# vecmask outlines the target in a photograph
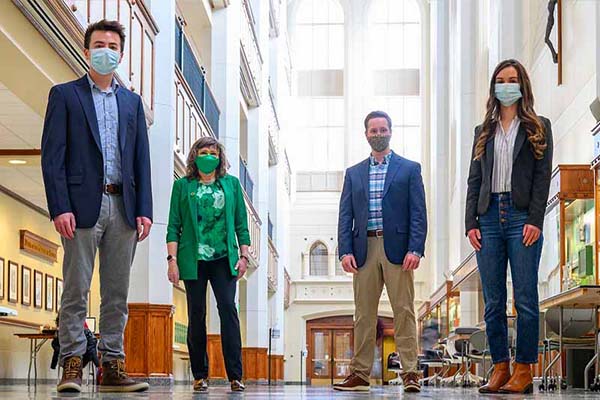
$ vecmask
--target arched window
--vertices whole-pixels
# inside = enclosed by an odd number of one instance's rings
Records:
[[[389,113],[393,122],[391,147],[398,153],[412,160],[421,162],[421,96],[420,79],[422,58],[421,53],[422,32],[419,6],[415,0],[373,0],[369,13],[369,30],[368,41],[369,61],[368,65],[371,69],[373,90],[370,109],[380,109]]]
[[[311,247],[310,254],[309,267],[311,276],[328,276],[328,254],[327,247],[321,242],[317,242]]]
[[[296,89],[294,95],[299,134],[292,136],[293,160],[298,171],[339,171],[344,169],[344,154],[339,148],[343,148],[345,115],[344,110],[344,64],[345,60],[344,29],[344,12],[337,0],[300,0],[294,16],[291,29],[292,47],[296,80]]]

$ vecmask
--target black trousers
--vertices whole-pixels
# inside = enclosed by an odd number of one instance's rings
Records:
[[[188,311],[188,331],[187,340],[192,372],[195,379],[208,379],[209,368],[207,352],[206,313],[207,291],[207,285],[209,280],[216,299],[220,321],[222,350],[229,381],[242,379],[241,337],[239,320],[235,302],[236,285],[237,279],[230,272],[228,257],[208,262],[198,261],[198,280],[184,280],[186,291]]]

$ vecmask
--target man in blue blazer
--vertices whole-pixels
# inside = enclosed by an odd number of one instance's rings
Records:
[[[347,169],[340,203],[338,227],[338,242],[340,258],[344,270],[353,274],[353,283],[355,306],[354,341],[354,354],[350,367],[351,374],[342,382],[334,385],[334,389],[346,391],[369,390],[369,380],[374,354],[378,306],[384,283],[394,314],[395,343],[403,367],[404,392],[419,392],[420,388],[417,370],[417,344],[416,321],[414,309],[414,271],[418,268],[424,252],[427,229],[426,204],[420,165],[397,155],[392,152],[389,145],[392,133],[390,116],[381,111],[373,111],[364,120],[366,137],[372,149],[371,157]]]
[[[50,92],[42,139],[42,169],[49,212],[64,247],[63,274],[64,283],[59,322],[60,359],[63,370],[62,378],[56,389],[60,392],[81,392],[82,358],[86,351],[86,340],[83,329],[87,310],[87,303],[96,253],[99,249],[99,264],[101,298],[99,328],[101,338],[98,348],[102,358],[103,376],[100,391],[142,391],[148,388],[147,383],[137,383],[126,375],[124,362],[123,336],[128,314],[127,300],[131,267],[137,243],[148,236],[152,223],[152,203],[149,143],[142,99],[118,83],[113,74],[122,60],[125,36],[123,27],[116,21],[103,20],[89,26],[85,34],[85,55],[91,66],[89,73],[77,80],[54,86]]]

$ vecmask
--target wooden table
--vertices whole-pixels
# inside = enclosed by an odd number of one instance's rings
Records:
[[[545,310],[558,307],[560,311],[559,324],[559,352],[545,369],[543,375],[543,384],[547,387],[548,374],[553,366],[559,360],[561,360],[561,376],[562,374],[562,363],[563,337],[563,311],[565,308],[570,309],[594,309],[594,357],[590,361],[586,367],[584,377],[585,385],[585,389],[589,390],[588,373],[592,366],[595,366],[595,373],[596,381],[600,378],[598,366],[598,358],[599,354],[598,341],[598,311],[600,307],[600,285],[586,285],[573,288],[561,293],[543,300],[540,303],[540,309]]]
[[[15,336],[24,339],[30,339],[30,352],[28,372],[27,381],[28,386],[30,386],[30,381],[32,365],[34,369],[34,386],[37,381],[37,356],[39,352],[43,346],[49,339],[53,339],[56,333],[56,329],[52,332],[50,331],[43,333],[16,333]],[[39,339],[40,343],[37,343]]]

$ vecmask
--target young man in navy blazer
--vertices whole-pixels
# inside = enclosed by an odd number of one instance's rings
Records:
[[[85,56],[91,66],[89,73],[77,80],[54,86],[50,92],[42,139],[42,169],[49,211],[64,248],[63,273],[64,283],[59,322],[60,359],[63,370],[62,378],[56,389],[60,392],[81,392],[82,358],[86,350],[86,340],[83,329],[96,252],[99,250],[99,266],[101,299],[99,328],[101,339],[98,347],[102,361],[103,376],[100,391],[115,391],[126,392],[147,390],[149,384],[132,381],[125,372],[123,338],[128,312],[127,300],[131,267],[137,243],[148,236],[152,223],[152,202],[149,145],[143,104],[140,96],[121,86],[115,78],[114,73],[122,59],[125,38],[124,29],[117,21],[102,20],[89,26],[85,34]]]
[[[393,153],[389,145],[392,133],[390,117],[383,111],[373,111],[364,120],[366,137],[372,149],[370,157],[356,165],[347,169],[340,203],[338,227],[338,243],[341,262],[344,270],[353,274],[353,283],[355,306],[354,339],[354,354],[350,367],[351,374],[342,382],[334,385],[334,389],[346,391],[369,390],[369,380],[374,354],[378,308],[380,297],[385,284],[394,315],[394,332],[396,349],[400,356],[405,392],[420,392],[417,368],[417,344],[416,321],[414,309],[414,271],[418,268],[424,252],[427,228],[426,204],[420,165]]]

